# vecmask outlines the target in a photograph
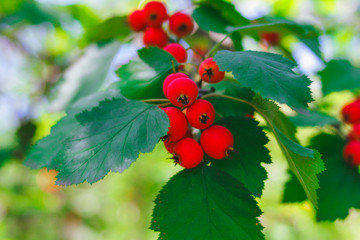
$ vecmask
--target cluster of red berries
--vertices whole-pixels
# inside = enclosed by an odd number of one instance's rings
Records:
[[[162,26],[164,22],[168,19],[169,21],[169,31],[173,34],[178,38],[184,37],[192,33],[194,26],[193,19],[188,15],[179,11],[168,17],[166,6],[161,2],[155,1],[151,1],[146,4],[142,10],[136,10],[129,15],[128,20],[130,26],[135,32],[144,31],[143,39],[145,46],[157,46],[162,49],[168,42],[169,38],[167,34],[164,30]]]
[[[345,146],[343,153],[344,159],[350,164],[355,166],[359,166],[360,164],[360,98],[344,106],[342,110],[342,116],[343,120],[347,123],[352,124],[352,129],[348,136],[349,143]]]
[[[167,135],[163,138],[165,146],[169,153],[173,153],[175,162],[185,168],[192,168],[197,166],[203,160],[204,152],[211,157],[217,159],[222,159],[229,155],[233,149],[234,139],[231,133],[227,128],[217,125],[212,125],[215,119],[215,109],[211,103],[203,99],[198,99],[198,87],[196,83],[185,74],[180,72],[171,74],[164,79],[163,88],[164,94],[175,107],[169,107],[163,108],[169,119],[170,125]],[[215,62],[210,58],[203,61],[199,68],[199,74],[204,81],[215,83],[221,81],[224,77],[224,72],[221,72]],[[191,128],[202,130],[200,138],[200,145],[193,137]]]

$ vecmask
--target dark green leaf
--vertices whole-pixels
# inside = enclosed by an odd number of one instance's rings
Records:
[[[119,88],[124,96],[131,99],[141,99],[160,98],[164,98],[162,87],[163,82],[167,75],[172,74],[172,60],[177,68],[178,64],[172,55],[165,51],[156,47],[150,47],[138,50],[138,53],[141,60],[137,59],[131,61],[127,64],[120,67],[116,72],[120,78],[120,81],[113,84],[113,87]]]
[[[245,185],[248,190],[256,196],[261,196],[264,185],[264,182],[267,178],[266,170],[261,166],[261,163],[270,163],[271,161],[268,149],[264,146],[267,144],[268,140],[261,128],[256,121],[250,118],[236,117],[231,117],[225,118],[214,124],[224,126],[230,130],[234,137],[234,148],[236,151],[231,154],[231,158],[222,159],[220,160],[212,159],[212,166],[220,169],[232,176]]]
[[[289,176],[289,180],[286,182],[283,197],[283,201],[284,203],[288,203],[301,202],[307,200],[307,197],[299,181],[294,174],[290,171],[288,171]]]
[[[291,122],[295,125],[298,126],[309,126],[313,127],[318,126],[322,126],[334,124],[338,124],[341,122],[335,118],[326,114],[326,113],[315,111],[310,111],[309,115],[306,115],[300,114],[296,116],[292,117],[290,117]]]
[[[257,93],[260,93],[263,98],[270,98],[288,105],[295,110],[301,113],[307,113],[307,104],[312,101],[311,92],[308,86],[312,82],[304,75],[295,74],[292,69],[296,67],[296,64],[280,55],[270,53],[250,51],[238,52],[233,52],[225,50],[221,50],[215,55],[214,59],[222,71],[232,72],[232,73],[242,86],[250,88]]]
[[[227,240],[231,239],[252,240],[257,240],[264,239],[262,232],[262,227],[257,218],[261,213],[254,199],[243,185],[235,179],[223,172],[214,168],[202,165],[194,169],[183,170],[170,179],[160,192],[155,201],[156,204],[153,213],[151,229],[160,232],[159,239],[180,240],[188,239],[205,240]]]
[[[346,60],[331,60],[321,72],[319,72],[320,78],[321,76],[323,94],[326,95],[332,92],[344,91],[345,90],[354,91],[360,89],[360,69],[352,66],[350,62]]]

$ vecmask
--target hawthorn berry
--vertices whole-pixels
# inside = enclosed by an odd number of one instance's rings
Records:
[[[350,141],[345,147],[343,152],[343,156],[346,162],[347,162],[352,165],[356,166],[360,165],[360,141]]]
[[[351,141],[355,140],[360,141],[360,123],[356,123],[358,124],[353,125],[352,131],[349,133],[348,137],[350,141]]]
[[[346,122],[351,124],[360,123],[360,99],[356,99],[356,100],[344,106],[341,112],[343,120]]]
[[[174,107],[165,107],[167,108],[163,108],[169,119],[170,125],[166,136],[162,138],[165,141],[170,141],[175,142],[179,140],[184,137],[188,129],[188,123],[186,118],[182,111]]]
[[[184,138],[176,143],[173,150],[174,158],[175,162],[185,168],[191,168],[195,167],[200,164],[203,158],[204,153],[200,145],[197,141],[192,138]]]
[[[213,125],[207,129],[202,132],[200,139],[200,143],[202,147],[206,154],[213,158],[217,159],[221,159],[226,157],[229,156],[230,152],[234,150],[233,148],[234,140],[232,133],[226,128],[222,126],[217,125]]]
[[[196,99],[198,95],[198,88],[195,82],[192,80],[188,78],[176,78],[168,85],[167,90],[167,96],[171,103],[176,106],[181,107],[186,107],[191,105]]]
[[[198,72],[202,80],[209,83],[217,83],[224,79],[225,73],[225,72],[220,71],[218,66],[214,60],[212,59],[214,58],[207,58],[200,64]]]
[[[175,73],[168,75],[165,79],[163,83],[163,92],[166,98],[167,96],[167,90],[168,86],[174,79],[181,78],[181,77],[184,78],[188,78],[188,76],[186,74],[182,73]]]
[[[164,3],[156,1],[150,1],[152,2],[148,2],[144,7],[144,11],[147,25],[151,27],[157,28],[161,27],[162,23],[168,18],[166,6],[165,7]]]
[[[280,39],[280,34],[277,32],[264,32],[262,33],[261,34],[261,38],[263,42],[269,46],[278,46],[280,43],[281,37]]]
[[[171,43],[164,47],[163,49],[168,52],[175,58],[177,62],[181,63],[185,63],[187,60],[187,53],[185,48],[181,45],[177,43]]]
[[[145,30],[146,26],[146,20],[144,10],[135,10],[129,15],[128,20],[130,26],[132,30],[137,32],[140,31]]]
[[[147,28],[145,32],[144,33],[143,40],[145,45],[148,46],[156,46],[160,48],[164,47],[167,43],[168,41],[168,37],[166,33],[163,29],[157,28]]]
[[[188,107],[186,112],[186,116],[191,126],[198,129],[204,129],[208,127],[214,122],[215,116],[215,110],[213,106],[210,102],[207,101],[202,99],[197,99],[192,105]]]
[[[164,141],[164,145],[166,149],[169,153],[173,153],[174,151],[174,147],[176,143],[177,142],[175,142],[168,140],[166,141]]]
[[[194,28],[194,24],[192,18],[188,15],[184,13],[180,12],[178,12],[174,14],[169,18],[169,28],[171,32],[175,35],[180,38],[184,37],[188,35],[192,32]]]

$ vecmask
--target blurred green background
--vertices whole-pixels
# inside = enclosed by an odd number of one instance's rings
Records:
[[[95,60],[79,64],[68,71],[75,75],[93,64],[98,64],[103,53],[93,46],[84,49],[83,33],[102,21],[113,16],[122,16],[143,5],[147,1],[118,0],[1,0],[0,5],[0,240],[37,240],[41,239],[58,240],[68,239],[73,240],[111,239],[138,240],[157,239],[157,234],[148,229],[154,200],[157,193],[168,179],[181,168],[173,165],[162,145],[158,145],[153,153],[142,155],[131,168],[120,174],[111,172],[101,181],[92,185],[86,183],[68,187],[53,187],[54,173],[43,170],[31,170],[23,166],[22,162],[30,144],[49,133],[50,127],[64,114],[62,110],[69,101],[66,94],[72,95],[72,89],[62,87],[72,81],[63,73],[72,64],[95,56]],[[245,17],[253,19],[267,15],[285,17],[294,20],[313,24],[323,31],[320,40],[324,60],[340,57],[349,59],[354,65],[360,66],[360,0],[241,0],[232,2]],[[344,221],[316,223],[314,216],[314,211],[309,203],[297,204],[281,204],[282,193],[287,177],[287,164],[270,134],[271,141],[268,145],[272,152],[273,164],[265,166],[269,173],[262,198],[258,200],[264,213],[261,218],[267,240],[359,240],[360,212],[354,209]],[[325,67],[322,62],[300,43],[295,43],[289,39],[288,43],[300,69],[315,81],[312,87],[318,106],[337,118],[340,107],[354,96],[348,93],[333,93],[322,100],[316,72]],[[127,62],[141,45],[136,41],[122,47],[109,68],[99,69],[110,84],[116,77],[112,72],[118,66]],[[181,10],[191,11],[191,1],[166,1],[170,12]],[[328,129],[304,128],[299,131],[299,138],[306,145],[308,137],[319,131]],[[259,44],[252,39],[244,38],[245,49],[261,50]]]

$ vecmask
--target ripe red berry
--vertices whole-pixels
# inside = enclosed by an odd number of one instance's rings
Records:
[[[167,43],[168,41],[168,37],[166,33],[163,29],[153,28],[148,28],[145,32],[143,38],[144,44],[147,46],[156,46],[160,48],[164,47]]]
[[[157,28],[161,27],[162,23],[168,18],[166,7],[162,2],[154,1],[150,1],[152,2],[148,2],[144,7],[144,10],[145,14],[146,22],[148,26]]]
[[[358,141],[350,141],[345,147],[343,152],[343,156],[346,162],[350,163],[349,164],[357,166],[360,165],[360,142]]]
[[[280,42],[281,38],[279,33],[277,32],[265,32],[261,33],[261,38],[263,42],[269,46],[278,46]]]
[[[355,140],[360,141],[360,123],[358,123],[354,125],[352,130],[349,134],[348,137],[350,141],[351,141]]]
[[[135,10],[129,15],[128,20],[130,26],[132,30],[137,32],[140,31],[144,30],[146,27],[146,22],[144,10]]]
[[[188,129],[188,123],[186,118],[184,114],[179,109],[172,107],[163,108],[169,119],[170,125],[170,126],[166,136],[162,138],[165,141],[170,141],[175,142],[179,140],[184,137]]]
[[[194,27],[193,21],[191,17],[184,13],[178,12],[174,14],[169,18],[169,28],[171,32],[175,35],[180,38],[184,37],[188,35],[193,31]]]
[[[178,78],[174,80],[168,85],[167,92],[167,96],[171,103],[176,106],[181,107],[186,107],[191,105],[196,99],[198,95],[198,88],[195,82],[192,80],[188,78]]]
[[[207,101],[202,99],[198,99],[190,106],[187,109],[186,115],[189,122],[192,127],[199,129],[204,129],[208,127],[214,122],[215,116],[215,110],[213,106],[210,102]]]
[[[219,68],[213,59],[214,58],[207,58],[200,64],[199,69],[199,74],[202,80],[209,83],[217,83],[224,79],[225,73],[225,72],[220,71]]]
[[[165,96],[166,98],[167,96],[167,89],[169,84],[174,80],[178,78],[188,78],[188,76],[186,74],[182,73],[175,73],[168,75],[165,79],[163,83],[163,92]]]
[[[344,121],[351,124],[360,123],[360,99],[358,99],[344,106],[341,112],[342,113],[342,117]]]
[[[233,151],[234,138],[233,137],[232,133],[226,128],[222,126],[217,125],[213,125],[207,129],[202,132],[200,139],[200,143],[202,147],[206,154],[213,158],[217,159],[221,159],[227,157],[225,156],[229,156],[230,152]]]
[[[174,147],[176,143],[176,142],[171,141],[169,140],[165,140],[164,143],[165,148],[166,148],[169,153],[173,153],[174,151]]]
[[[168,44],[168,45],[164,47],[164,50],[168,52],[175,58],[177,62],[182,63],[186,62],[187,60],[187,53],[184,47],[181,45],[177,43],[171,43],[173,44]]]
[[[191,168],[195,167],[200,164],[203,158],[203,154],[204,154],[202,149],[198,142],[191,138],[184,138],[175,144],[174,149],[174,158],[175,162],[180,164],[182,167],[187,168]]]

